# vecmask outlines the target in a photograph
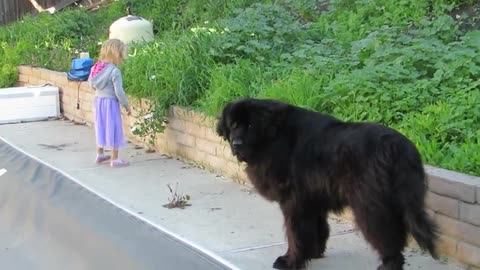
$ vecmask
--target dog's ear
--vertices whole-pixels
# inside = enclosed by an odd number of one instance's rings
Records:
[[[216,130],[217,135],[221,137],[225,140],[228,140],[229,134],[229,128],[227,124],[227,118],[231,108],[232,104],[231,102],[230,102],[226,104],[217,123]]]

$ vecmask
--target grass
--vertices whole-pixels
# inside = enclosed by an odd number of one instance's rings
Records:
[[[242,96],[275,98],[351,121],[375,121],[397,128],[411,138],[419,148],[426,162],[441,167],[480,176],[480,76],[480,32],[475,29],[478,19],[477,13],[465,15],[461,11],[463,7],[479,8],[472,1],[386,0],[333,0],[329,1],[309,0],[279,0],[275,1],[227,0],[136,1],[132,12],[153,21],[157,39],[150,43],[130,47],[130,58],[121,66],[128,95],[153,99],[156,121],[148,121],[157,127],[144,130],[161,131],[161,121],[171,105],[191,107],[213,116],[217,115],[226,102]],[[47,15],[26,18],[21,22],[0,28],[0,66],[0,86],[12,85],[16,80],[16,64],[27,63],[65,71],[76,51],[86,50],[96,57],[99,42],[105,39],[109,24],[123,15],[124,1],[118,1],[94,14],[83,10],[69,10],[53,16]]]

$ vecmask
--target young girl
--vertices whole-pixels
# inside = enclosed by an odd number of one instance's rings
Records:
[[[117,39],[109,39],[102,44],[98,61],[92,68],[90,76],[88,80],[90,85],[95,91],[94,109],[95,113],[95,129],[97,148],[97,152],[96,163],[100,163],[111,159],[110,163],[111,167],[119,167],[128,166],[129,162],[119,159],[118,154],[119,149],[125,147],[125,140],[122,127],[121,106],[123,106],[126,110],[128,116],[132,113],[126,96],[123,87],[121,71],[118,69],[117,65],[121,64],[126,57],[127,53],[127,47],[123,42]],[[104,148],[112,148],[112,156],[104,154]]]

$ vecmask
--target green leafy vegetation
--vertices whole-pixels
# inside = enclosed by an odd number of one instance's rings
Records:
[[[122,66],[127,92],[132,96],[154,100],[155,128],[143,128],[156,132],[162,129],[161,122],[171,105],[190,107],[213,116],[217,115],[226,102],[243,96],[274,98],[333,115],[343,120],[380,122],[400,130],[415,142],[427,163],[480,176],[480,33],[478,29],[478,4],[463,0],[401,0],[397,1],[381,0],[294,0],[261,1],[243,0],[154,0],[134,2],[133,13],[153,21],[156,34],[154,42],[130,46],[130,56]],[[76,51],[87,50],[95,57],[98,52],[99,43],[106,38],[109,25],[124,14],[124,1],[118,1],[94,13],[83,10],[69,10],[57,14],[26,17],[22,21],[0,28],[0,86],[12,85],[16,80],[16,64],[31,64],[59,70],[67,70]]]

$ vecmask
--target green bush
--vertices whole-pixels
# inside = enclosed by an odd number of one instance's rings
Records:
[[[24,17],[21,21],[4,26],[0,28],[0,39],[2,42],[0,49],[0,64],[4,65],[8,64],[16,66],[22,64],[28,64],[63,71],[67,71],[70,67],[70,59],[78,55],[79,51],[88,51],[94,58],[98,53],[99,48],[98,42],[106,38],[108,31],[108,26],[117,18],[122,17],[123,8],[118,1],[107,9],[103,9],[96,13],[90,13],[84,9],[70,9],[56,14],[41,13],[36,16],[29,15]],[[2,79],[9,77],[11,73],[3,70],[9,70],[4,67],[0,74],[0,87],[5,87],[11,85],[13,81]]]
[[[212,54],[216,57],[219,62],[227,63],[233,61],[238,58],[249,58],[259,62],[268,62],[291,49],[299,39],[301,31],[300,24],[296,21],[294,16],[288,12],[284,7],[280,6],[261,4],[257,3],[245,9],[237,10],[232,18],[225,19],[220,21],[211,28],[202,27],[201,30],[208,31],[212,31],[215,37],[212,49]]]
[[[417,145],[427,163],[480,176],[480,44],[480,32],[460,25],[475,25],[479,15],[465,15],[451,16],[451,12],[465,5],[473,5],[471,0],[403,0],[399,1],[379,0],[332,0],[328,1],[308,0],[255,1],[251,0],[166,0],[134,1],[133,13],[153,21],[157,37],[152,43],[131,46],[129,59],[121,66],[127,92],[134,97],[154,100],[155,121],[147,122],[152,127],[142,126],[143,130],[153,133],[161,131],[161,122],[170,106],[177,105],[195,108],[215,117],[229,100],[244,96],[274,98],[333,115],[348,121],[374,121],[386,124],[402,131]],[[4,41],[0,48],[0,87],[13,84],[17,75],[15,67],[22,62],[66,71],[70,63],[69,58],[80,50],[87,50],[95,58],[99,48],[98,44],[107,37],[108,26],[115,20],[124,15],[124,1],[119,1],[93,14],[83,10],[69,10],[53,16],[45,14],[27,17],[21,22],[0,28],[0,40]]]
[[[252,60],[238,60],[238,62],[224,65],[218,65],[213,68],[211,72],[211,84],[202,98],[194,104],[202,110],[211,115],[216,115],[223,107],[227,102],[236,98],[249,96],[253,97],[258,93],[255,89],[259,89],[264,82],[267,75],[264,70],[251,61]]]
[[[3,85],[14,85],[18,80],[18,73],[17,68],[16,66],[9,63],[3,63],[0,72],[0,84]]]
[[[156,109],[157,115],[163,117],[172,105],[188,106],[192,104],[204,94],[210,83],[210,72],[214,63],[208,51],[210,49],[199,39],[191,35],[173,36],[164,36],[161,40],[157,40],[149,44],[131,48],[132,55],[122,67],[124,74],[125,86],[131,95],[138,97],[148,97],[156,102]]]

